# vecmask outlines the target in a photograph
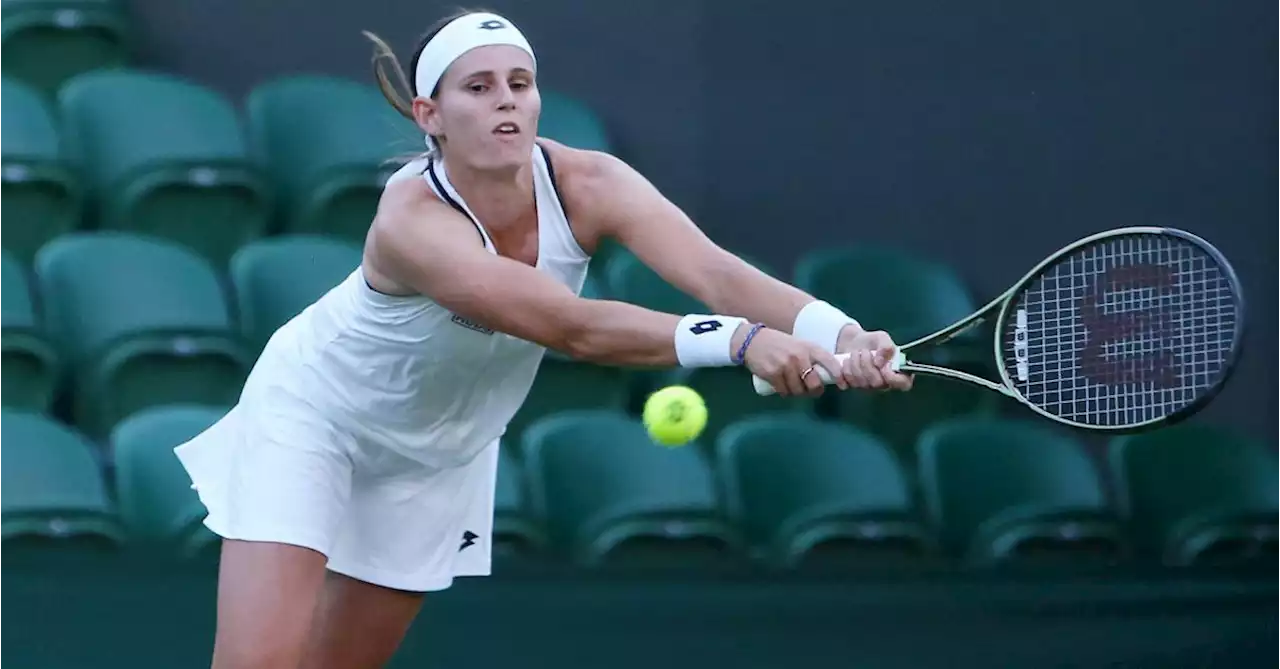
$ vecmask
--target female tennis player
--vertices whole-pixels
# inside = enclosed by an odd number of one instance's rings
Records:
[[[205,505],[207,526],[223,538],[213,667],[376,667],[389,660],[420,607],[424,592],[447,588],[456,576],[488,575],[498,441],[525,398],[547,347],[598,364],[690,367],[743,365],[788,395],[821,393],[818,366],[827,369],[839,388],[909,388],[912,380],[884,367],[895,345],[883,332],[869,332],[832,306],[767,276],[712,243],[645,179],[615,157],[536,138],[540,106],[534,52],[519,30],[503,16],[475,11],[448,19],[422,43],[413,61],[410,83],[384,42],[376,38],[375,71],[387,100],[424,130],[429,150],[389,179],[366,241],[362,264],[346,279],[274,334],[249,377],[239,403],[218,423],[176,450]],[[605,236],[617,239],[663,276],[719,313],[667,315],[620,302],[579,298],[591,252]],[[393,78],[413,93],[411,102],[398,95]],[[842,367],[832,352],[854,353]]]

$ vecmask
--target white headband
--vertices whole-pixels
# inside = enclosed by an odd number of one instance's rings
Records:
[[[536,65],[536,59],[531,46],[522,33],[507,18],[491,13],[471,13],[458,18],[447,24],[432,37],[424,47],[418,59],[415,74],[416,93],[420,96],[430,96],[449,66],[462,55],[478,47],[494,45],[508,45],[517,47],[527,52]],[[437,148],[429,135],[426,140],[429,149]]]

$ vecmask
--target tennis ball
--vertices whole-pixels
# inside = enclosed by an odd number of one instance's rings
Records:
[[[691,441],[701,434],[707,423],[707,409],[703,398],[694,390],[686,386],[669,386],[655,392],[647,398],[643,412],[643,421],[650,436],[656,443],[670,447],[681,446]]]

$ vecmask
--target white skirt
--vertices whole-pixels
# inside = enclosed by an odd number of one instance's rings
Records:
[[[491,540],[499,444],[495,441],[470,462],[455,468],[435,469],[379,445],[360,443],[325,420],[321,412],[285,392],[261,392],[245,396],[222,420],[175,450],[208,512],[204,524],[224,539],[275,542],[310,548],[327,556],[329,570],[380,586],[417,592],[446,589],[457,576],[488,576],[491,571]]]

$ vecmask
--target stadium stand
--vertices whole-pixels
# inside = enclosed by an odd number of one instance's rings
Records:
[[[183,555],[209,550],[170,448],[211,421],[235,398],[251,361],[274,330],[354,270],[379,190],[398,159],[417,151],[417,133],[370,85],[319,74],[289,75],[263,82],[245,95],[241,106],[197,82],[133,66],[127,12],[113,2],[6,0],[4,100],[4,404],[14,472],[66,467],[73,478],[101,466],[83,454],[99,440],[115,478],[108,494],[84,486],[85,498],[6,505],[6,527],[38,527],[49,504],[81,505],[70,517],[110,541],[166,542]],[[1124,556],[1131,542],[1146,559],[1183,564],[1275,554],[1275,479],[1245,473],[1274,471],[1274,451],[1205,426],[1111,442],[1108,465],[1118,491],[1113,509],[1094,464],[1079,444],[1055,430],[995,418],[996,396],[945,381],[919,378],[911,397],[843,394],[816,402],[758,397],[735,369],[656,372],[601,367],[548,352],[527,403],[507,430],[496,523],[511,556],[554,551],[582,564],[603,564],[670,551],[690,559],[739,552],[774,568],[939,558],[984,565],[1039,556]],[[791,275],[795,283],[905,341],[951,323],[976,307],[965,282],[952,268],[887,245],[862,245],[804,253]],[[627,251],[611,246],[598,253],[584,293],[677,313],[706,311]],[[668,382],[691,385],[706,397],[712,421],[694,449],[655,450],[635,418],[647,393]],[[581,148],[616,150],[609,129],[597,113],[574,96],[544,89],[541,134]],[[934,361],[982,370],[990,359],[983,336],[961,337],[936,352]],[[300,117],[291,111],[319,97],[327,103]],[[34,442],[64,443],[45,460]]]

